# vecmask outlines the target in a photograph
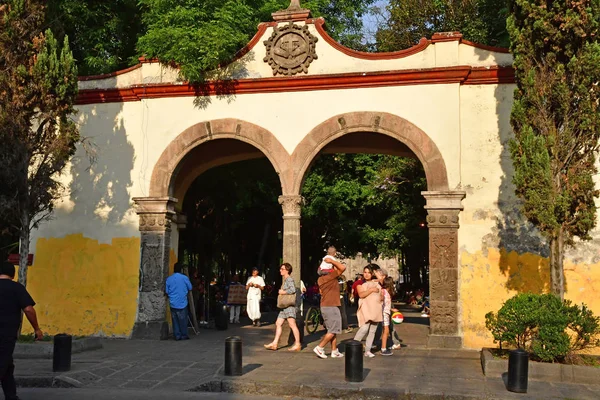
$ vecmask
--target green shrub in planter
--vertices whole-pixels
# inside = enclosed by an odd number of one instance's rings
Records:
[[[562,301],[554,295],[550,294],[539,295],[527,293],[517,295],[506,301],[497,313],[489,312],[486,316],[486,328],[491,331],[495,342],[499,343],[501,349],[504,342],[511,347],[523,348],[532,354],[533,358],[548,362],[560,361],[574,352],[600,345],[600,318],[594,316],[592,312],[584,305],[580,307],[572,304],[568,301]]]
[[[600,317],[596,317],[590,309],[584,304],[581,306],[573,305],[570,301],[565,300],[565,306],[569,315],[569,321],[568,328],[573,334],[571,340],[571,350],[572,352],[584,350],[597,347],[600,347]]]

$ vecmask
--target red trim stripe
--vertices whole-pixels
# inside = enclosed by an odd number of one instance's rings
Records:
[[[209,82],[203,85],[196,86],[187,84],[154,84],[140,85],[119,89],[98,89],[80,90],[77,101],[78,105],[100,103],[137,101],[145,99],[216,95],[229,93],[234,94],[269,93],[378,87],[425,84],[491,84],[514,83],[514,71],[511,67],[489,68],[473,68],[469,66],[458,66],[427,69],[324,75],[276,78],[244,79],[228,82]]]

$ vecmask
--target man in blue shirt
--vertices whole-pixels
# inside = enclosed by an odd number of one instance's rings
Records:
[[[174,268],[174,273],[166,281],[166,293],[169,299],[171,313],[173,326],[173,332],[175,340],[188,340],[189,338],[187,333],[188,321],[188,292],[192,290],[192,286],[188,277],[181,273],[181,266],[179,263],[175,263]]]

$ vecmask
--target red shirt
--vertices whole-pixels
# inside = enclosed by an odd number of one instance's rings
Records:
[[[352,292],[355,299],[358,299],[359,295],[358,294],[358,286],[362,285],[364,282],[364,280],[360,279],[356,281],[355,281],[352,286]]]

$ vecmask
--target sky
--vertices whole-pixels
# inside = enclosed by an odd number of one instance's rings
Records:
[[[369,15],[365,15],[363,18],[364,29],[365,33],[365,41],[372,41],[373,36],[377,29],[378,23],[378,18],[382,18],[379,16]],[[385,7],[388,3],[388,0],[379,0],[374,3],[374,6],[379,7],[385,12]]]

